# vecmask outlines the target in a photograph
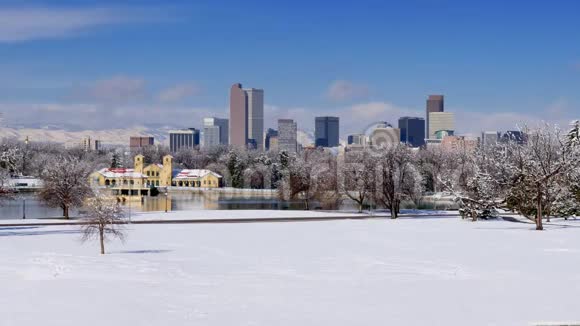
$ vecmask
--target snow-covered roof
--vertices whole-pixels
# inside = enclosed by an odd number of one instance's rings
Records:
[[[137,172],[136,173],[134,169],[120,168],[104,168],[98,171],[98,172],[106,178],[146,178],[146,175]]]
[[[179,171],[175,177],[175,179],[180,179],[201,178],[207,176],[205,175],[211,174],[218,178],[221,178],[222,176],[209,170],[205,169],[184,169]]]

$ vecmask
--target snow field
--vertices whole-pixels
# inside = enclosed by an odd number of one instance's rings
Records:
[[[0,284],[4,293],[0,298],[0,325],[371,325],[526,325],[538,321],[561,321],[580,320],[576,300],[580,292],[580,238],[577,234],[579,225],[576,221],[547,226],[547,231],[535,232],[532,224],[501,222],[468,222],[455,218],[391,219],[283,223],[131,225],[126,243],[111,242],[107,246],[108,255],[99,256],[97,242],[81,244],[75,226],[27,227],[0,227]]]

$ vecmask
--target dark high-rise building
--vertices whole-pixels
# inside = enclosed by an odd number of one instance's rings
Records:
[[[188,149],[192,149],[200,144],[200,131],[194,128],[189,128],[189,129],[169,131],[170,141],[170,152],[176,152],[184,148]]]
[[[429,125],[429,113],[436,112],[444,112],[444,96],[442,95],[429,95],[429,96],[426,103],[426,131],[425,136],[426,134],[428,138],[430,134]]]
[[[130,140],[129,145],[131,149],[136,149],[148,146],[153,146],[154,144],[154,137],[150,137],[146,136],[147,137],[130,137]]]
[[[335,147],[339,145],[339,117],[315,117],[315,147]]]
[[[278,131],[271,128],[268,128],[265,137],[265,148],[266,150],[270,150],[271,148],[271,144],[270,140],[275,137],[278,137]]]
[[[401,142],[407,144],[411,145],[413,147],[420,147],[425,145],[425,119],[418,117],[401,117],[398,122],[398,126],[400,130]]]
[[[246,93],[242,88],[241,84],[237,83],[237,84],[232,85],[230,92],[230,100],[229,139],[229,144],[241,147],[246,147],[248,139],[248,116],[247,97]]]

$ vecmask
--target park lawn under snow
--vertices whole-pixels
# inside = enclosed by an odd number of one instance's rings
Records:
[[[107,247],[109,254],[100,257],[97,243],[80,244],[76,226],[0,227],[0,312],[0,325],[335,325],[525,325],[538,321],[580,321],[577,299],[580,291],[580,221],[558,222],[561,226],[548,225],[546,231],[536,232],[532,224],[504,222],[469,222],[454,218],[386,219],[281,223],[131,225],[126,243],[112,242]]]

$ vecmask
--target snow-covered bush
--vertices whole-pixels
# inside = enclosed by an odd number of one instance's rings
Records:
[[[89,174],[93,171],[93,167],[89,164],[74,157],[66,156],[61,156],[51,161],[47,162],[41,177],[43,181],[43,187],[38,196],[51,207],[60,207],[63,211],[63,216],[69,219],[69,210],[73,207],[79,207],[83,205],[84,201],[92,192],[89,183]]]

